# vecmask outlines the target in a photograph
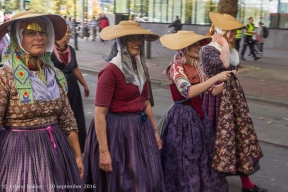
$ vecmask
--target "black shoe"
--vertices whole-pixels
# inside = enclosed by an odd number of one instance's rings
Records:
[[[245,60],[243,61],[247,60],[242,56],[241,55],[241,60]]]
[[[253,189],[243,188],[242,187],[242,192],[268,192],[268,190],[264,188],[260,188],[255,185],[254,184],[254,188]]]
[[[262,57],[259,57],[255,56],[254,59],[254,60],[258,60]]]

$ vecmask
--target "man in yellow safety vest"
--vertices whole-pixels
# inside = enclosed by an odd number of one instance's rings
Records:
[[[242,38],[242,29],[239,29],[238,28],[237,33],[235,37],[235,48],[239,53],[240,46],[240,42]]]
[[[249,17],[249,22],[246,27],[244,38],[244,42],[243,47],[241,53],[241,59],[243,60],[247,60],[244,57],[244,56],[247,46],[248,45],[250,49],[250,52],[253,56],[255,61],[256,60],[257,60],[261,58],[262,57],[257,57],[254,51],[254,43],[253,36],[256,32],[254,31],[255,29],[253,22],[253,17]]]

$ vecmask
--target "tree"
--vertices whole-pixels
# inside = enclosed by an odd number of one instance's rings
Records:
[[[238,10],[238,0],[220,0],[218,4],[218,12],[222,14],[228,14],[236,18],[236,17]]]
[[[211,0],[209,2],[208,0],[205,4],[205,19],[204,23],[211,23],[211,21],[209,17],[209,12],[217,12],[217,3]]]

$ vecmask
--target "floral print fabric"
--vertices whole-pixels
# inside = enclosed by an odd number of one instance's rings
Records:
[[[18,91],[16,87],[12,70],[9,66],[5,66],[0,69],[0,126],[19,127],[27,127],[53,123],[57,122],[67,136],[73,131],[78,132],[77,124],[72,111],[67,97],[65,92],[59,87],[60,96],[56,99],[48,101],[34,101],[34,103],[21,105],[19,103]]]
[[[169,74],[168,72],[169,77],[169,81],[173,82],[176,84],[177,88],[183,97],[188,98],[188,92],[191,85],[199,83],[204,81],[208,79],[206,75],[204,73],[201,66],[196,63],[192,65],[186,64],[180,61],[179,61],[172,63],[169,67]],[[207,89],[207,93],[210,94],[214,87],[214,85]]]
[[[237,77],[232,76],[228,82],[224,83],[224,88],[221,100],[218,126],[216,132],[215,151],[212,166],[213,168],[220,172],[225,172],[234,174],[237,172],[247,174],[255,173],[254,166],[259,160],[263,155],[262,151],[259,144],[257,137],[249,111],[249,110],[244,94]]]

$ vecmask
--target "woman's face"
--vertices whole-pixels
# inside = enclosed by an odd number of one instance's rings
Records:
[[[70,26],[68,24],[67,26],[67,30],[63,38],[59,41],[56,42],[59,44],[65,44],[65,46],[68,42],[69,44],[69,41],[72,35]]]
[[[140,49],[143,42],[144,37],[142,36],[144,35],[130,35],[126,37],[127,48],[128,52],[130,55],[131,56],[136,56],[140,54]]]
[[[193,58],[199,58],[199,54],[201,46],[200,47],[200,42],[197,42],[193,44],[188,47],[188,50],[187,55]]]
[[[36,31],[28,29],[24,29],[22,33],[23,37],[21,46],[31,55],[34,56],[40,56],[46,51],[48,43],[48,35],[47,31]]]
[[[228,43],[233,43],[236,33],[237,35],[237,30],[232,30],[228,38]]]

